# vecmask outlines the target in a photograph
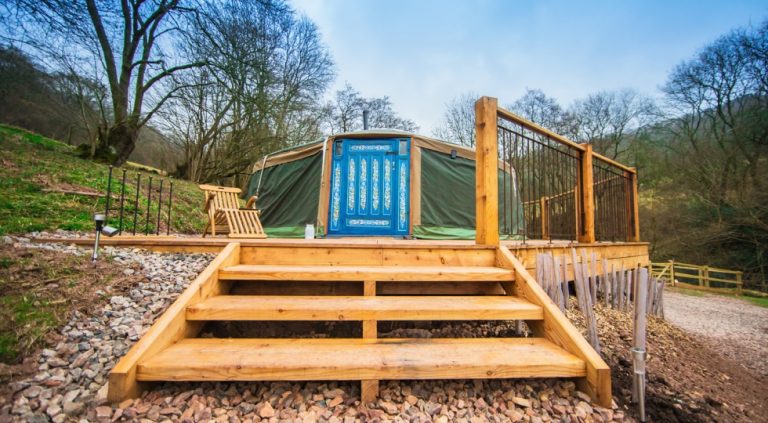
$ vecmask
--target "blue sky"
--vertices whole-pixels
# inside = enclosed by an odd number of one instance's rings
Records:
[[[498,97],[501,104],[510,103],[523,94],[526,88],[539,88],[565,105],[596,91],[629,87],[654,96],[672,68],[709,42],[733,28],[750,24],[756,25],[768,17],[768,2],[762,1],[546,1],[360,0],[290,0],[294,7],[315,21],[336,62],[337,75],[333,91],[348,82],[366,97],[389,95],[398,114],[417,121],[422,133],[429,134],[438,123],[446,102],[465,91]]]

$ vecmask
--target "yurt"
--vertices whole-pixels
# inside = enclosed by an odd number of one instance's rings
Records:
[[[246,190],[248,196],[256,195],[263,225],[269,237],[305,237],[308,225],[313,225],[315,237],[383,237],[433,239],[473,239],[475,230],[475,153],[473,149],[399,130],[376,129],[334,135],[324,140],[269,154],[254,164]],[[513,198],[499,198],[500,224],[503,233],[516,233],[523,220],[522,205],[516,194]],[[500,192],[517,192],[515,171],[508,167],[499,169]]]

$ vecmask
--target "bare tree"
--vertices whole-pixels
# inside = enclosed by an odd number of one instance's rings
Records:
[[[571,108],[571,113],[574,117],[578,131],[578,139],[593,144],[595,151],[613,159],[617,158],[631,147],[631,138],[635,136],[639,130],[653,122],[659,116],[659,112],[653,100],[631,89],[625,89],[618,91],[602,91],[575,102]]]
[[[328,102],[324,108],[326,129],[331,133],[340,133],[360,130],[363,126],[362,116],[365,109],[369,112],[369,123],[372,128],[383,128],[396,129],[413,132],[418,130],[418,126],[410,119],[400,118],[393,109],[389,97],[371,98],[365,98],[347,82],[343,89],[336,92],[335,101]]]
[[[160,48],[180,32],[178,21],[180,14],[193,10],[182,5],[180,0],[124,0],[120,2],[98,2],[93,0],[11,0],[3,11],[2,21],[12,26],[5,37],[23,43],[46,57],[56,59],[62,55],[77,56],[83,61],[100,63],[109,90],[111,103],[110,123],[97,151],[98,156],[118,165],[124,163],[135,147],[139,131],[175,92],[167,88],[165,82],[185,70],[200,66],[202,62],[180,62]]]
[[[480,96],[475,93],[470,92],[459,95],[446,103],[443,115],[438,127],[434,129],[433,134],[435,137],[458,144],[474,147],[475,141],[475,120],[474,103]]]
[[[538,89],[527,89],[525,94],[507,107],[513,112],[537,124],[564,136],[575,139],[577,128],[573,115],[568,112],[553,98],[548,96],[542,91]]]
[[[262,1],[231,0],[204,5],[196,16],[191,40],[180,48],[192,62],[205,59],[207,66],[191,71],[188,77],[176,81],[181,88],[162,115],[174,142],[183,148],[184,163],[179,170],[183,176],[196,181],[220,181],[244,172],[258,158],[277,149],[294,145],[318,138],[321,113],[318,101],[333,76],[333,63],[327,49],[321,42],[316,26],[306,18],[300,17],[282,1]]]
[[[656,178],[663,195],[676,199],[674,203],[657,211],[658,220],[668,222],[660,230],[678,235],[675,241],[666,244],[665,251],[683,257],[691,257],[718,265],[743,268],[758,275],[758,279],[764,280],[768,270],[768,195],[765,184],[768,177],[768,94],[766,88],[766,58],[768,54],[768,20],[756,29],[739,29],[721,37],[701,50],[696,56],[676,67],[663,88],[672,118],[659,131],[657,143],[668,155],[664,168],[669,170]]]

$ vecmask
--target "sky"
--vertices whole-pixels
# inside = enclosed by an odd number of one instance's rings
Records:
[[[526,89],[540,89],[566,106],[575,100],[599,91],[631,88],[655,97],[671,70],[682,61],[693,57],[699,49],[734,28],[759,24],[768,17],[768,2],[740,0],[709,1],[655,0],[574,1],[516,0],[289,0],[295,9],[316,23],[335,60],[337,76],[329,96],[348,82],[365,97],[389,96],[397,113],[416,122],[422,134],[430,134],[439,123],[446,103],[460,94],[468,92],[497,97],[501,104],[509,104],[524,94]]]

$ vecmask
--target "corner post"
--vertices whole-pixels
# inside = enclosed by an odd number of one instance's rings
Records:
[[[476,244],[499,246],[498,209],[498,133],[497,120],[498,102],[496,98],[488,97],[481,97],[475,104],[476,154]]]
[[[639,209],[638,182],[638,177],[636,168],[632,168],[630,171],[625,172],[626,177],[629,179],[629,184],[626,195],[628,203],[627,208],[627,213],[628,237],[627,241],[632,242],[640,242]]]
[[[593,169],[593,148],[591,144],[584,144],[585,149],[581,154],[581,168],[579,173],[580,179],[580,190],[583,215],[581,230],[578,239],[579,243],[594,243],[596,239],[595,236],[595,211]]]
[[[544,196],[540,200],[540,206],[542,234],[542,238],[545,240],[550,240],[549,231],[549,197]]]

